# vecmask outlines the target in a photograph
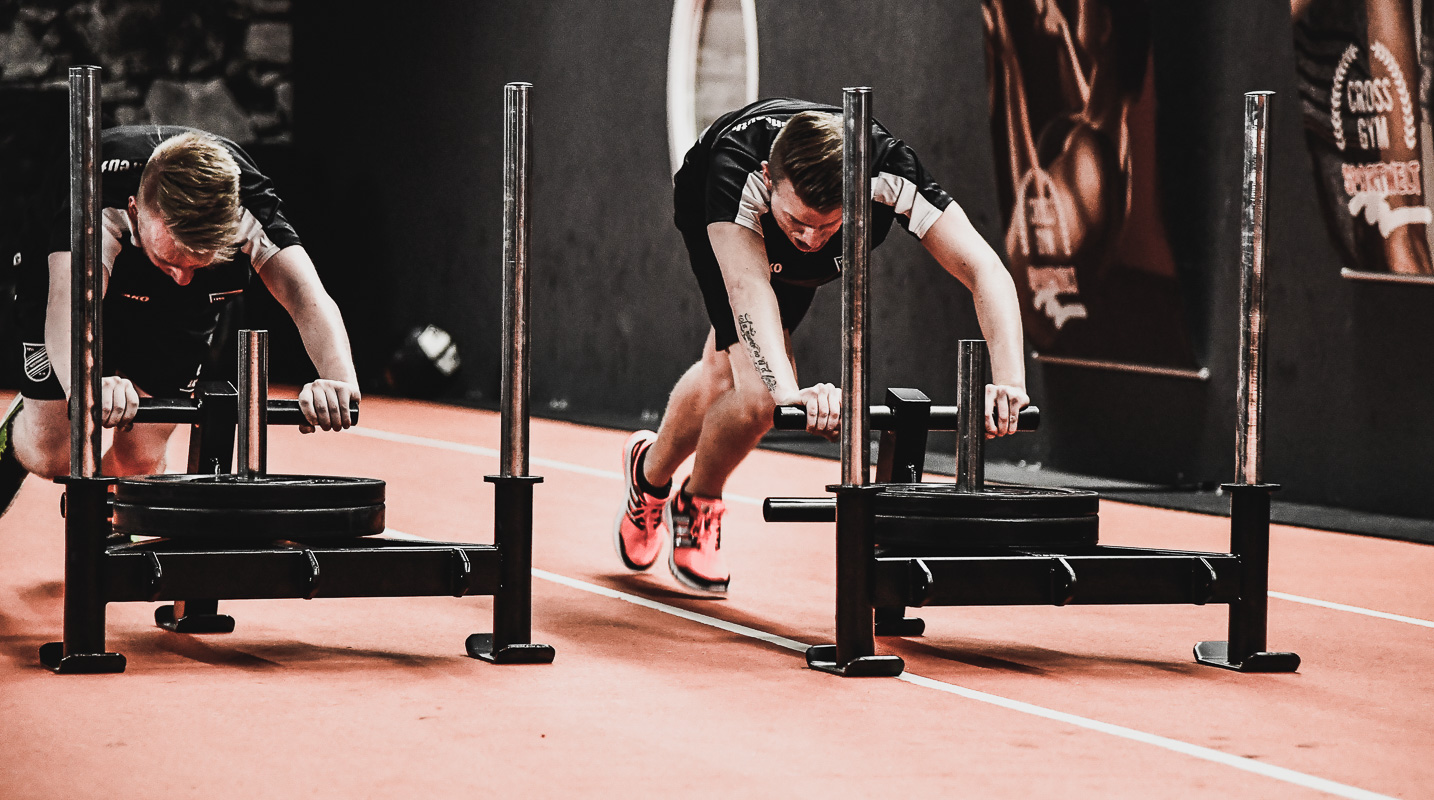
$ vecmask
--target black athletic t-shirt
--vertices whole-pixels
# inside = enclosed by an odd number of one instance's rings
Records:
[[[128,198],[138,195],[141,172],[159,143],[193,129],[176,126],[123,126],[103,131],[101,148],[102,262],[109,275],[103,306],[105,372],[121,372],[152,394],[170,394],[191,390],[224,307],[244,292],[252,274],[258,271],[282,248],[301,243],[297,234],[282,213],[282,203],[271,182],[238,145],[222,137],[214,137],[233,154],[241,170],[240,188],[241,221],[234,260],[195,271],[190,284],[181,287],[152,263],[135,242],[127,207]],[[49,274],[43,263],[25,268],[20,292],[43,319]],[[67,203],[58,204],[49,227],[51,252],[69,252],[69,209]]]
[[[779,98],[762,100],[720,117],[700,136],[674,178],[676,223],[683,231],[703,229],[712,222],[734,222],[763,236],[773,280],[801,286],[818,286],[840,275],[841,236],[838,231],[821,250],[809,254],[800,250],[783,234],[770,213],[770,195],[762,178],[761,163],[768,159],[773,141],[791,117],[806,110],[841,114],[840,108],[799,100]],[[894,218],[920,239],[953,200],[924,169],[913,150],[874,119],[872,127],[872,196],[871,244],[874,248],[883,241]]]

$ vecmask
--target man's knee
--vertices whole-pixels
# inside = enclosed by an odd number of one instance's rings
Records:
[[[110,465],[115,475],[159,474],[165,471],[167,464],[167,451],[169,439],[174,429],[168,425],[163,428],[136,428],[126,432],[117,432],[110,453]]]
[[[64,447],[24,446],[17,440],[15,448],[15,454],[18,461],[30,474],[49,480],[70,474],[70,455],[67,442]]]
[[[107,471],[118,477],[133,475],[159,474],[165,472],[167,465],[166,453],[161,449],[157,452],[142,450],[123,451],[119,449],[111,448],[111,462]]]
[[[703,391],[709,404],[718,397],[734,389],[734,385],[731,375],[730,368],[710,368],[703,364],[702,381]]]
[[[735,409],[737,416],[745,427],[752,431],[763,432],[771,428],[775,404],[770,395],[764,388],[760,390],[745,389],[741,387],[735,387],[733,395]]]
[[[39,401],[28,399],[13,424],[11,445],[18,461],[30,473],[50,480],[70,473],[70,428],[63,401]]]

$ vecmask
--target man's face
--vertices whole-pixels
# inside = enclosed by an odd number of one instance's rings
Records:
[[[813,209],[798,198],[789,181],[783,180],[774,182],[771,178],[765,161],[763,167],[763,176],[770,194],[770,208],[774,220],[782,231],[797,248],[804,252],[814,252],[822,249],[840,228],[842,220],[842,211],[840,207],[824,212]]]
[[[136,198],[130,197],[128,203],[128,212],[136,234],[136,242],[153,264],[181,286],[189,285],[197,270],[207,267],[214,261],[215,253],[196,253],[183,248],[177,243],[157,212],[139,203]]]

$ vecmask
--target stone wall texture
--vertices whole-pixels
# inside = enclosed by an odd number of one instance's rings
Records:
[[[244,144],[288,143],[291,139],[292,97],[290,0],[91,0],[75,3],[58,0],[6,0],[0,3],[0,88],[63,88],[71,65],[94,64],[103,67],[103,103],[106,124],[183,124],[205,129]]]

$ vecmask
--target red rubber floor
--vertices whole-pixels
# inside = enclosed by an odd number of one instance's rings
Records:
[[[678,587],[660,563],[650,574],[628,574],[612,550],[611,521],[621,499],[618,458],[624,432],[534,420],[532,472],[546,478],[536,491],[534,638],[557,648],[554,665],[497,667],[464,656],[466,635],[491,630],[490,598],[336,599],[224,602],[239,624],[231,635],[183,636],[156,629],[149,602],[110,605],[107,645],[130,659],[121,676],[55,676],[38,664],[37,648],[60,635],[63,549],[58,487],[31,478],[0,528],[0,798],[469,798],[477,793],[551,797],[983,797],[1179,798],[1434,797],[1434,547],[1285,527],[1273,531],[1269,645],[1304,657],[1297,675],[1243,675],[1195,665],[1190,648],[1199,640],[1224,638],[1225,606],[925,609],[926,636],[878,643],[907,660],[905,679],[843,679],[807,670],[797,646],[831,639],[833,595],[832,526],[764,524],[757,501],[767,495],[819,495],[838,475],[834,462],[768,452],[754,453],[731,483],[723,543],[735,575],[728,598],[699,597]],[[270,433],[270,468],[276,472],[367,475],[388,480],[388,522],[395,535],[491,542],[491,487],[481,477],[496,470],[497,415],[437,405],[367,398],[362,428],[343,434]],[[1106,502],[1101,509],[1103,542],[1223,550],[1226,520]]]

